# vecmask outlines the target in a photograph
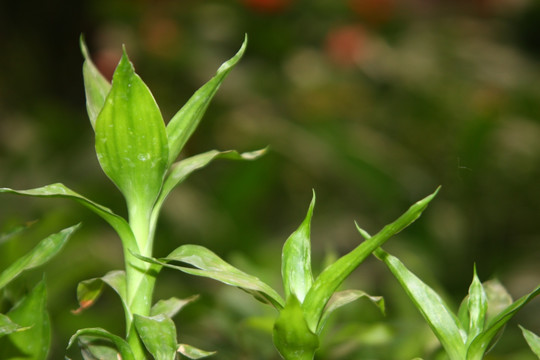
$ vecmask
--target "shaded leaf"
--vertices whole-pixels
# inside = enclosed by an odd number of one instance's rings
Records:
[[[142,340],[147,349],[152,355],[155,360],[175,360],[177,348],[176,335],[176,329],[173,321],[169,318],[161,314],[153,317],[147,317],[135,314],[134,317],[134,322],[137,332]]]
[[[79,304],[79,308],[73,311],[76,315],[94,304],[97,300],[103,291],[103,284],[109,285],[119,296],[125,311],[129,313],[129,309],[126,303],[126,288],[125,271],[111,271],[102,277],[85,280],[80,282],[77,287],[77,297]]]
[[[81,350],[81,354],[84,360],[118,360],[119,356],[118,352],[112,343],[103,339],[90,336],[80,336],[78,344]]]
[[[114,73],[112,87],[106,99],[105,104],[96,120],[95,128],[96,138],[96,152],[101,166],[109,178],[114,182],[124,195],[127,201],[130,211],[150,209],[158,196],[167,167],[168,149],[165,126],[158,107],[150,91],[139,76],[135,72],[124,49],[123,55]]]
[[[58,254],[74,232],[79,228],[80,224],[73,226],[65,229],[57,233],[53,234],[42,240],[31,250],[17,260],[10,266],[0,274],[0,289],[2,288],[24,271],[35,268],[42,265]]]
[[[313,332],[318,332],[318,327],[323,311],[332,295],[353,270],[375,250],[391,237],[399,232],[408,226],[418,218],[425,209],[429,203],[436,195],[439,190],[439,187],[435,192],[414,204],[402,215],[392,223],[387,225],[373,237],[369,237],[361,244],[352,251],[338,259],[337,261],[323,270],[323,271],[317,278],[310,289],[302,305],[308,325]],[[363,230],[359,229],[362,235]]]
[[[199,359],[207,357],[215,354],[217,352],[213,351],[205,351],[186,344],[179,344],[178,347],[177,351],[181,354],[190,359]]]
[[[125,340],[120,337],[109,332],[101,328],[88,328],[78,330],[70,339],[68,344],[68,348],[72,346],[79,337],[92,337],[101,339],[112,342],[117,349],[120,355],[122,360],[135,360],[134,356],[129,345]]]
[[[80,38],[80,48],[85,60],[83,64],[83,75],[87,110],[92,128],[95,128],[95,124],[97,117],[104,106],[105,100],[111,88],[111,84],[109,82],[100,72],[92,61],[83,37],[82,35]]]
[[[166,129],[169,146],[169,155],[168,164],[171,165],[177,158],[187,141],[196,129],[210,102],[224,80],[228,74],[241,58],[243,55],[247,45],[247,35],[240,49],[231,59],[221,65],[215,76],[199,89],[194,94],[174,116],[169,122]]]
[[[8,231],[0,234],[0,244],[4,243],[28,228],[33,225],[36,221],[31,221],[24,224],[16,226]]]
[[[160,315],[161,314],[166,316],[172,318],[185,306],[190,303],[198,299],[199,295],[195,295],[185,299],[179,299],[175,297],[170,298],[166,300],[159,300],[152,308],[150,314],[152,316]]]
[[[524,337],[529,346],[535,355],[540,359],[540,337],[531,331],[526,329],[521,326],[519,326],[522,331]]]

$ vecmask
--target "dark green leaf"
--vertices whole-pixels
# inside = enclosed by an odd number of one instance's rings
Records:
[[[315,203],[315,192],[313,192],[313,197],[306,216],[299,228],[290,236],[283,246],[282,255],[282,265],[281,269],[285,293],[285,297],[288,298],[290,294],[294,294],[298,300],[302,303],[313,282],[313,277],[311,267],[311,251],[310,234],[311,220]]]
[[[196,129],[210,102],[224,80],[228,74],[241,58],[247,45],[247,35],[240,49],[236,55],[223,64],[217,71],[216,75],[198,90],[194,94],[170,121],[167,126],[167,134],[169,145],[169,154],[168,165],[172,164],[177,158],[187,141]]]
[[[124,339],[105,330],[100,328],[88,328],[79,330],[72,336],[68,344],[68,348],[72,346],[76,340],[80,337],[93,337],[101,339],[112,342],[117,349],[120,355],[122,360],[135,360],[134,356],[132,352],[128,343]]]
[[[147,349],[152,355],[155,360],[175,360],[176,358],[177,345],[176,338],[176,329],[173,321],[169,318],[161,314],[153,317],[147,317],[139,315],[134,315],[134,321],[137,332],[142,340]]]
[[[97,301],[103,290],[103,284],[109,285],[119,296],[125,311],[129,313],[129,309],[126,303],[126,283],[124,271],[112,271],[103,276],[104,277],[90,279],[80,282],[77,287],[77,297],[79,304],[79,308],[72,312],[79,313],[91,306]]]
[[[0,289],[1,289],[24,271],[35,268],[42,265],[58,254],[74,232],[78,229],[79,225],[76,225],[69,228],[65,229],[58,233],[53,234],[42,240],[29,252],[20,258],[0,274]]]

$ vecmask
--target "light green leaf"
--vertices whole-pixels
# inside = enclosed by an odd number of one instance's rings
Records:
[[[134,236],[128,223],[121,217],[117,215],[107,208],[86,198],[70,189],[60,183],[56,183],[38,188],[27,190],[15,190],[7,188],[0,188],[0,193],[9,193],[27,196],[51,198],[57,197],[71,199],[86,207],[101,217],[111,225],[121,237],[124,246],[135,251],[139,251]]]
[[[286,299],[292,294],[302,303],[313,282],[313,278],[311,266],[311,251],[310,234],[311,220],[315,203],[315,191],[306,216],[300,227],[288,238],[283,247],[282,254],[282,263],[281,270]]]
[[[83,74],[85,90],[87,110],[92,127],[95,128],[96,119],[103,107],[107,96],[111,88],[111,84],[109,82],[99,71],[92,61],[88,50],[82,35],[80,36],[80,43],[81,51],[85,60],[83,64]]]
[[[187,141],[196,129],[210,102],[224,80],[228,74],[241,58],[245,51],[247,44],[247,35],[240,49],[236,55],[221,65],[215,76],[199,89],[194,94],[169,122],[166,128],[169,145],[169,155],[168,164],[171,165],[177,158]]]
[[[135,360],[134,356],[129,345],[125,340],[120,337],[109,332],[101,328],[87,328],[78,330],[70,339],[68,344],[68,348],[72,346],[79,337],[92,337],[112,342],[117,349],[120,355],[122,360]]]
[[[467,343],[470,344],[475,337],[483,331],[487,311],[488,305],[487,296],[482,284],[478,278],[475,265],[473,280],[469,289],[468,302],[469,323],[467,337]]]
[[[114,73],[112,87],[106,99],[105,104],[96,120],[95,128],[96,138],[96,152],[102,168],[109,178],[114,182],[124,195],[127,201],[130,212],[136,211],[143,212],[151,209],[159,193],[167,167],[168,147],[165,126],[158,107],[150,91],[139,76],[135,73],[125,51]]]
[[[0,337],[19,331],[23,331],[29,328],[30,327],[24,327],[20,325],[15,323],[7,316],[3,314],[0,314]]]
[[[363,261],[376,249],[391,237],[399,232],[408,226],[418,218],[425,209],[429,203],[436,195],[439,190],[439,187],[435,192],[423,199],[412,205],[405,213],[392,223],[387,225],[378,233],[372,237],[368,238],[351,252],[343,256],[331,265],[324,269],[315,281],[309,291],[302,305],[304,310],[307,323],[313,332],[317,332],[319,323],[324,309],[328,301],[336,290],[349,275]]]
[[[316,351],[319,346],[319,337],[311,331],[305,319],[303,310],[300,303],[293,293],[287,299],[286,306],[280,311],[279,315],[274,324],[273,335],[273,341],[275,346],[284,359],[291,360],[312,360]]]
[[[399,282],[409,297],[423,316],[441,343],[451,360],[465,360],[466,350],[465,344],[466,340],[465,330],[461,328],[459,321],[442,299],[434,290],[424,283],[403,265],[401,261],[395,257],[387,253],[381,249],[378,249],[373,253],[384,262]]]
[[[79,304],[79,309],[72,311],[77,314],[92,306],[97,301],[103,290],[103,284],[107,284],[117,293],[121,300],[125,311],[129,313],[129,309],[126,303],[126,283],[124,271],[112,271],[103,276],[104,277],[90,279],[80,282],[77,287],[77,297]]]
[[[153,317],[147,317],[139,315],[134,315],[134,321],[136,329],[144,344],[155,360],[175,360],[176,358],[177,345],[176,338],[176,329],[173,321],[169,318],[161,314]]]
[[[249,293],[259,301],[270,304],[279,309],[284,306],[284,302],[280,295],[268,285],[256,277],[248,274],[234,267],[223,260],[214,253],[202,246],[194,245],[183,245],[175,250],[165,258],[159,259],[154,259],[135,254],[134,255],[139,258],[146,261],[182,271],[189,274],[210,278],[239,288]],[[167,264],[171,261],[177,261],[189,264],[197,268],[191,268]]]
[[[522,331],[524,337],[529,346],[535,355],[540,359],[540,337],[531,331],[526,329],[521,326],[519,326]]]
[[[7,314],[12,321],[24,327],[29,327],[24,331],[11,333],[7,337],[16,348],[26,355],[23,359],[34,360],[46,360],[49,349],[50,339],[50,321],[46,310],[47,300],[47,294],[45,284],[43,280],[36,285],[32,291]],[[7,358],[2,355],[2,350],[0,350],[0,358]]]
[[[497,279],[493,279],[485,282],[483,284],[484,289],[486,293],[487,298],[488,306],[486,317],[486,321],[488,322],[503,311],[509,306],[513,303],[513,299],[504,286]]]
[[[29,252],[20,258],[0,274],[0,289],[1,289],[24,271],[35,268],[42,265],[58,254],[74,232],[78,229],[80,225],[76,225],[63,230],[58,233],[53,234],[42,240]]]
[[[170,298],[166,300],[159,300],[152,308],[150,314],[152,316],[160,315],[164,315],[172,319],[183,307],[192,302],[198,299],[199,295],[195,295],[185,299],[179,299],[175,297]]]
[[[348,304],[356,300],[364,297],[371,301],[375,305],[376,305],[384,316],[385,312],[385,304],[383,296],[372,296],[360,290],[346,290],[334,293],[328,302],[324,310],[321,320],[319,324],[319,332],[323,329],[329,317],[333,312],[339,308]]]
[[[181,354],[190,359],[199,359],[207,357],[215,354],[217,352],[213,351],[211,352],[202,350],[186,344],[179,344],[178,347],[177,351]]]
[[[540,294],[540,286],[530,293],[522,297],[509,306],[493,318],[488,321],[482,333],[476,337],[469,347],[467,354],[467,360],[473,360],[482,359],[483,355],[486,351],[488,346],[492,341],[495,336],[516,313],[531,300]]]

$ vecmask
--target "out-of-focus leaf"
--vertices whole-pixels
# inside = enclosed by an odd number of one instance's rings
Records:
[[[24,359],[33,360],[46,360],[49,349],[50,339],[50,321],[46,310],[47,300],[47,295],[45,281],[41,280],[28,295],[24,298],[11,310],[7,314],[12,321],[24,327],[29,327],[24,331],[11,333],[7,337],[15,347],[21,351],[25,355]],[[11,357],[3,357],[1,348],[0,351],[0,357],[5,358]]]
[[[110,224],[120,236],[125,247],[129,249],[136,250],[138,249],[134,236],[129,225],[124,218],[117,215],[107,208],[90,200],[68,188],[64,185],[60,183],[56,183],[38,188],[27,190],[15,190],[7,188],[0,188],[0,193],[9,193],[27,196],[51,198],[60,197],[74,200],[97,214]]]
[[[525,305],[534,298],[540,294],[540,286],[528,294],[520,298],[497,315],[488,321],[484,328],[484,331],[476,337],[469,347],[467,354],[467,360],[477,360],[481,359],[486,351],[488,346],[492,341],[495,336],[512,317]]]
[[[483,331],[488,304],[487,297],[482,284],[478,278],[476,270],[475,266],[473,280],[469,289],[468,302],[469,323],[467,337],[467,343],[470,344],[475,337]]]
[[[125,51],[114,73],[112,87],[107,97],[103,108],[97,117],[95,127],[97,156],[102,168],[109,178],[114,182],[124,195],[131,211],[143,211],[151,209],[160,191],[167,166],[168,152],[167,138],[165,130],[165,126],[158,107],[150,91],[140,77],[136,74]]]
[[[210,102],[224,80],[228,74],[241,58],[243,55],[247,45],[247,35],[240,49],[231,59],[221,65],[215,76],[199,89],[194,94],[174,116],[168,124],[166,129],[169,146],[169,155],[168,164],[171,165],[177,158],[187,141],[196,129]]]
[[[361,244],[349,253],[343,256],[331,265],[326,268],[317,278],[310,289],[302,305],[304,310],[307,323],[313,332],[317,334],[319,327],[319,323],[324,309],[327,303],[336,290],[355,268],[374,251],[392,236],[398,233],[417,219],[425,209],[429,203],[436,195],[439,190],[439,187],[435,192],[414,204],[402,215],[392,223],[387,225],[373,237],[369,237]]]
[[[1,289],[24,271],[37,267],[42,265],[58,254],[74,232],[79,228],[80,224],[73,226],[65,229],[57,233],[53,234],[42,240],[29,252],[20,258],[0,274],[0,289]]]
[[[150,315],[153,316],[160,315],[164,315],[172,319],[183,307],[192,302],[198,299],[199,295],[195,295],[185,299],[179,299],[175,297],[170,298],[166,300],[160,300],[152,307]]]
[[[18,324],[13,322],[9,317],[3,314],[0,314],[0,337],[19,331],[23,331],[27,329],[28,329],[28,327],[24,327]]]
[[[161,314],[154,317],[147,317],[139,315],[134,315],[134,321],[137,332],[148,350],[155,360],[175,360],[176,358],[177,345],[176,338],[176,329],[173,321],[169,318]]]
[[[488,305],[486,320],[488,322],[496,316],[513,303],[513,299],[504,286],[497,279],[493,279],[485,282],[483,284],[484,289],[486,293]]]
[[[345,290],[334,293],[330,300],[328,302],[324,310],[319,326],[319,331],[323,329],[329,317],[333,312],[339,308],[348,304],[356,300],[364,297],[371,301],[375,305],[376,305],[384,316],[385,312],[385,304],[383,296],[372,296],[360,290]]]
[[[311,251],[310,234],[311,220],[315,203],[315,191],[313,195],[306,217],[297,230],[291,234],[283,246],[282,255],[282,265],[281,269],[283,282],[285,293],[285,297],[288,298],[290,294],[294,294],[298,300],[302,303],[313,282],[313,278],[311,266]]]
[[[535,355],[540,359],[540,337],[531,331],[526,329],[521,326],[519,326],[522,331],[524,337],[529,346]]]
[[[96,119],[104,105],[107,96],[111,88],[111,84],[109,82],[100,72],[92,61],[83,37],[82,35],[80,38],[80,48],[85,60],[83,64],[83,74],[85,90],[87,110],[92,128],[95,128]]]
[[[199,359],[207,357],[215,354],[217,352],[213,351],[205,351],[186,344],[179,344],[178,347],[177,352],[190,359]]]
[[[434,290],[424,283],[410,271],[406,268],[400,260],[381,249],[377,249],[374,253],[380,259],[384,262],[399,282],[409,297],[423,316],[443,346],[451,360],[461,360],[466,359],[466,332],[460,325],[459,321],[442,299]]]
[[[146,261],[182,271],[189,274],[210,278],[224,283],[230,285],[238,287],[254,296],[258,300],[273,305],[279,309],[283,307],[284,302],[280,295],[268,285],[256,277],[248,274],[234,267],[223,260],[213,252],[202,246],[194,245],[183,245],[176,249],[165,258],[159,259],[154,259],[134,254],[137,257]],[[189,264],[197,268],[191,268],[167,264],[171,261],[177,261]]]
[[[85,280],[80,282],[77,287],[77,297],[79,304],[79,308],[73,311],[76,314],[81,312],[94,304],[102,293],[104,283],[110,286],[119,296],[125,311],[129,312],[129,308],[125,302],[126,296],[126,283],[124,271],[111,271],[102,277]]]
[[[182,160],[172,165],[170,170],[166,177],[158,199],[154,208],[154,212],[153,216],[156,218],[163,202],[173,189],[187,178],[191,173],[204,167],[214,160],[217,159],[244,160],[253,160],[263,155],[266,151],[266,149],[256,151],[241,153],[233,150],[227,151],[221,151],[213,150],[190,157]]]
[[[112,343],[108,341],[102,339],[89,336],[82,336],[78,338],[79,340],[79,346],[81,350],[81,354],[84,360],[118,360],[118,352]]]
[[[101,328],[87,328],[78,330],[70,339],[68,344],[68,348],[72,346],[79,337],[92,337],[101,339],[112,342],[117,349],[120,356],[122,360],[135,360],[134,356],[129,345],[125,340],[120,337],[109,332]]]
[[[0,234],[0,244],[1,244],[9,240],[21,232],[25,230],[34,224],[37,221],[31,221],[24,224],[15,227],[15,228],[11,229],[8,231]]]
[[[273,335],[273,341],[275,346],[284,359],[299,360],[312,360],[316,351],[319,346],[319,340],[317,335],[311,331],[305,319],[303,310],[300,303],[293,293],[287,299],[286,306],[281,310],[279,315],[274,324]]]

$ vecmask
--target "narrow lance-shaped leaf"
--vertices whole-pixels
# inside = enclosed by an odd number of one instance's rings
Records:
[[[281,269],[285,293],[285,297],[288,298],[290,294],[294,294],[298,300],[302,303],[313,282],[311,266],[311,253],[310,234],[311,220],[315,203],[315,194],[313,191],[313,196],[306,217],[300,226],[288,239],[285,243],[282,252],[282,269]]]
[[[112,342],[117,349],[121,360],[135,360],[135,358],[128,343],[124,339],[105,330],[101,328],[88,328],[79,330],[71,337],[68,344],[68,348],[72,346],[78,338],[86,336],[90,337],[94,337],[108,341]]]
[[[146,261],[182,271],[189,274],[210,278],[239,288],[249,293],[258,300],[272,305],[279,309],[284,306],[284,302],[280,295],[268,285],[256,277],[248,274],[227,263],[214,253],[203,246],[193,245],[183,245],[175,250],[165,258],[159,259],[150,258],[134,254],[136,257]],[[196,268],[191,268],[174,265],[167,263],[171,261],[177,261],[189,264]]]
[[[177,352],[190,359],[199,359],[211,356],[215,354],[217,352],[213,351],[206,351],[199,349],[187,344],[179,344],[178,347]]]
[[[124,49],[124,53],[114,73],[112,87],[106,99],[105,104],[96,120],[96,152],[102,168],[109,178],[114,182],[124,195],[127,201],[130,212],[142,212],[149,211],[154,203],[161,188],[167,165],[168,149],[165,126],[158,107],[149,89],[135,72]]]
[[[469,289],[468,304],[469,322],[467,343],[469,343],[479,334],[483,331],[487,310],[488,305],[487,296],[481,283],[478,278],[475,265],[473,280]]]
[[[56,183],[38,188],[27,190],[15,190],[7,188],[0,188],[0,193],[9,193],[27,196],[50,198],[65,198],[74,200],[92,211],[101,217],[111,225],[120,236],[123,244],[126,248],[138,251],[134,236],[129,225],[125,219],[112,212],[111,210],[99,204],[92,201],[77,193],[60,183]]]
[[[243,55],[247,45],[247,35],[240,49],[236,55],[223,64],[217,71],[216,75],[198,90],[193,95],[170,121],[167,126],[167,135],[169,143],[169,154],[168,165],[172,164],[177,158],[187,141],[196,129],[210,102],[224,80],[228,74],[241,58]]]
[[[155,360],[175,360],[176,358],[177,345],[176,338],[176,328],[173,321],[169,318],[163,315],[158,315],[154,317],[147,317],[139,315],[134,315],[134,321],[137,331],[145,346]]]
[[[423,316],[443,346],[451,360],[461,360],[465,359],[466,350],[465,343],[466,339],[465,330],[461,328],[458,320],[439,295],[404,266],[400,260],[381,249],[378,249],[373,253],[384,262],[399,282],[409,297]]]
[[[79,225],[76,225],[63,230],[58,233],[53,234],[42,240],[29,252],[20,258],[0,274],[0,289],[1,289],[24,271],[37,267],[42,265],[58,254],[74,232],[78,229]]]
[[[82,35],[80,38],[80,47],[85,60],[83,64],[83,74],[85,90],[87,110],[92,128],[95,128],[95,124],[97,117],[104,106],[105,100],[111,88],[111,84],[109,82],[100,72],[92,61]]]
[[[366,240],[351,252],[345,255],[329,266],[318,276],[309,291],[302,305],[306,315],[306,320],[310,328],[314,333],[320,330],[319,323],[324,309],[331,296],[351,272],[377,248],[390,238],[408,226],[418,218],[425,209],[429,203],[436,195],[439,189],[438,188],[435,192],[414,204],[402,215],[396,220],[390,224],[386,225],[381,231],[372,237]]]
[[[526,329],[521,326],[519,326],[522,331],[524,337],[529,346],[535,355],[540,359],[540,337],[531,331]]]

